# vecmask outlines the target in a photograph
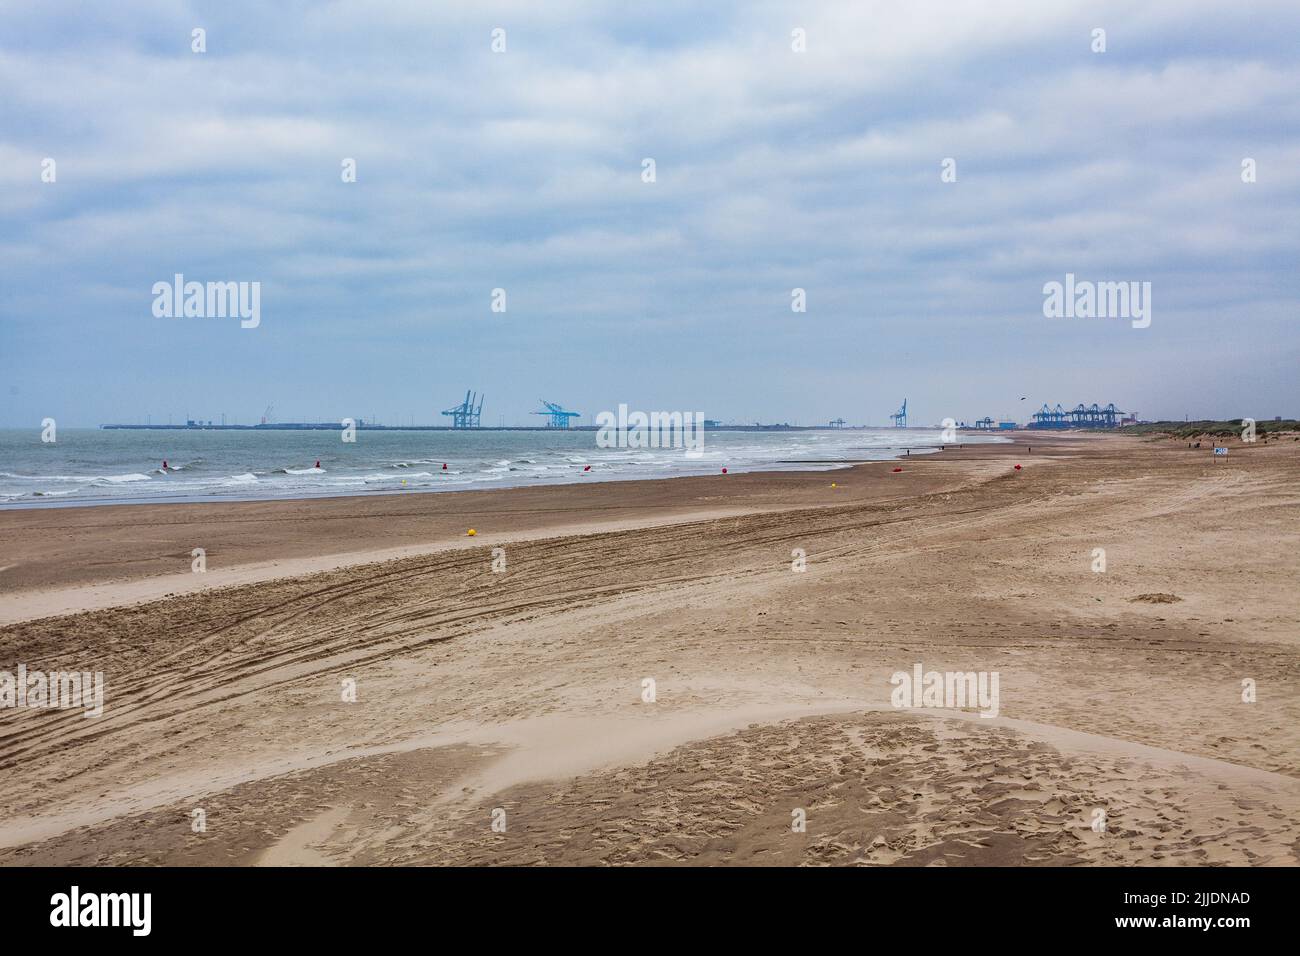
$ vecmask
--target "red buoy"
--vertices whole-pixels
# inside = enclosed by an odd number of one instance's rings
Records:
[[[728,469],[725,467],[721,469],[721,473],[725,475],[726,474],[728,473]]]
[[[320,469],[320,460],[316,460],[314,467],[317,469]]]
[[[894,473],[898,473],[903,471],[904,470],[900,467],[896,467],[892,469]]]
[[[1017,463],[1017,464],[1014,465],[1014,469],[1018,471],[1021,470],[1021,465]]]
[[[448,466],[445,462],[442,465],[442,470],[448,470]]]
[[[590,465],[586,465],[583,470],[584,472],[588,472],[592,469]]]

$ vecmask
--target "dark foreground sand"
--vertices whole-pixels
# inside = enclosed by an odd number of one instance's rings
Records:
[[[0,621],[0,668],[103,670],[109,686],[104,717],[84,719],[79,711],[0,710],[0,863],[445,864],[449,863],[1292,864],[1300,863],[1300,598],[1300,442],[1235,447],[1224,462],[1175,442],[1092,436],[1033,438],[1033,448],[978,449],[833,473],[732,476],[540,489],[284,503],[104,507],[0,513]],[[967,709],[894,709],[889,676],[920,662],[925,669],[999,672],[998,717]],[[191,548],[207,548],[209,573],[189,574]],[[506,571],[492,571],[492,547],[505,547]],[[1242,680],[1255,681],[1257,701],[1242,702]],[[1106,571],[1094,573],[1094,548],[1106,549]],[[355,681],[356,702],[343,701],[343,681]]]

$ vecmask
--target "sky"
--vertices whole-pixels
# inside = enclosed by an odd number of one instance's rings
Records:
[[[1026,416],[1042,404],[1112,403],[1145,419],[1300,416],[1300,6],[1292,0],[1231,4],[1201,0],[785,3],[370,2],[0,2],[0,425],[18,427],[196,419],[320,421],[372,416],[389,424],[434,423],[471,388],[484,393],[483,424],[536,424],[540,398],[593,416],[604,409],[693,410],[723,421],[882,424],[906,397],[912,423]],[[155,316],[153,287],[179,273],[192,282],[260,282],[260,325],[248,329],[232,318]],[[1085,280],[1151,283],[1151,320],[1044,316],[1045,283]],[[505,311],[492,311],[493,289],[505,290]],[[794,311],[792,289],[804,289],[806,311]]]

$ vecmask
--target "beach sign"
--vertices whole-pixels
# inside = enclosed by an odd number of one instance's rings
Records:
[[[1228,453],[1228,447],[1214,447],[1214,454],[1217,456],[1226,456]]]

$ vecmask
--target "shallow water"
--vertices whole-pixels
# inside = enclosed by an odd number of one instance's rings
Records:
[[[0,507],[173,500],[254,500],[411,491],[429,491],[708,474],[762,470],[821,470],[846,467],[849,460],[893,458],[906,450],[935,450],[942,435],[937,429],[886,429],[746,432],[715,430],[705,431],[702,452],[694,457],[681,448],[599,448],[595,430],[573,431],[357,431],[355,443],[341,441],[341,431],[257,431],[60,429],[55,443],[42,443],[40,429],[0,430]],[[963,443],[1004,439],[962,434]]]

